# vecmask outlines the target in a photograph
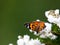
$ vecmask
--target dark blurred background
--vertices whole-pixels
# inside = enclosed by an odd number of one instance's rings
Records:
[[[28,29],[24,27],[24,23],[26,22],[30,22],[35,20],[38,19],[39,19],[43,21],[47,21],[45,15],[44,16],[45,11],[52,9],[60,9],[60,5],[59,7],[60,3],[60,0],[0,0],[0,45],[8,45],[10,43],[14,43],[12,44],[16,45],[17,37],[18,35],[22,35],[27,34],[34,38],[35,36],[31,33],[30,33]]]

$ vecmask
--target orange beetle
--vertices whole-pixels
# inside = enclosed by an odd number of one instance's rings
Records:
[[[32,21],[34,22],[26,23],[24,25],[25,27],[31,29],[32,31],[36,31],[37,33],[44,29],[46,27],[44,22],[40,21]]]

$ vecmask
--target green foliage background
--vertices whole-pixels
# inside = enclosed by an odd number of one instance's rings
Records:
[[[39,19],[43,21],[47,21],[45,15],[44,15],[45,11],[50,10],[50,9],[60,9],[60,0],[0,0],[0,45],[8,45],[9,43],[13,43],[14,45],[16,45],[17,36],[21,34],[21,35],[27,34],[30,35],[32,37],[35,38],[36,36],[33,35],[34,34],[29,32],[29,30],[27,28],[24,27],[24,24],[25,22],[30,22],[30,21],[33,21],[37,19]],[[58,38],[58,40],[55,42],[58,43],[57,45],[60,45],[58,42],[60,42],[60,38]],[[47,42],[47,39],[46,42]],[[57,41],[59,41],[57,42]],[[54,42],[54,41],[53,41]],[[55,44],[54,45],[55,45]]]

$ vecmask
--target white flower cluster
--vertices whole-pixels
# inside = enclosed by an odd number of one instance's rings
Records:
[[[35,31],[30,30],[30,32],[34,32],[34,35],[40,36],[42,38],[47,38],[47,37],[51,39],[56,39],[57,37],[57,36],[51,33],[52,25],[52,24],[46,22],[45,25],[46,26],[43,30],[38,33]],[[35,21],[40,21],[38,20],[37,20]]]
[[[45,45],[45,44],[40,42],[38,39],[30,39],[30,36],[26,35],[25,34],[22,38],[22,36],[18,36],[17,45]]]
[[[59,9],[55,9],[57,10],[50,10],[45,12],[45,15],[50,23],[54,23],[58,25],[56,26],[59,26],[60,29],[60,18]]]
[[[41,41],[37,39],[39,38],[35,39],[30,39],[30,36],[28,35],[24,35],[23,37],[19,35],[18,37],[17,44],[18,45],[44,45],[46,44],[39,42]],[[9,43],[9,45],[14,45],[11,43]]]

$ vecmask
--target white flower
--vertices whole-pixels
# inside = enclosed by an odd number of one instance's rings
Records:
[[[30,32],[34,32],[30,29],[29,30]]]
[[[50,32],[52,27],[52,24],[48,23],[45,23],[46,27],[45,30],[48,32]]]
[[[55,11],[55,15],[56,13],[58,16],[59,12],[59,9],[56,9]]]
[[[45,17],[46,15],[47,19],[50,23],[54,23],[58,25],[56,26],[59,26],[60,29],[60,18],[59,9],[55,9],[57,10],[50,10],[45,12]]]
[[[18,38],[19,39],[21,39],[23,37],[19,35]]]
[[[53,36],[49,38],[53,39],[56,39],[58,37],[56,35],[51,35]]]
[[[11,43],[9,43],[9,45],[14,45]]]
[[[50,39],[56,39],[58,37],[50,32],[47,36],[49,36]]]
[[[29,45],[44,45],[42,44],[46,45],[43,43],[42,43],[37,39],[33,40],[32,38],[29,43]]]
[[[48,19],[49,16],[48,13],[51,11],[47,11],[46,10],[45,15]]]
[[[23,39],[26,44],[29,42],[30,38],[30,36],[26,35],[25,34]]]
[[[17,39],[17,45],[24,45],[25,44],[23,39],[19,39],[18,41]]]
[[[38,18],[36,21],[40,21]]]

